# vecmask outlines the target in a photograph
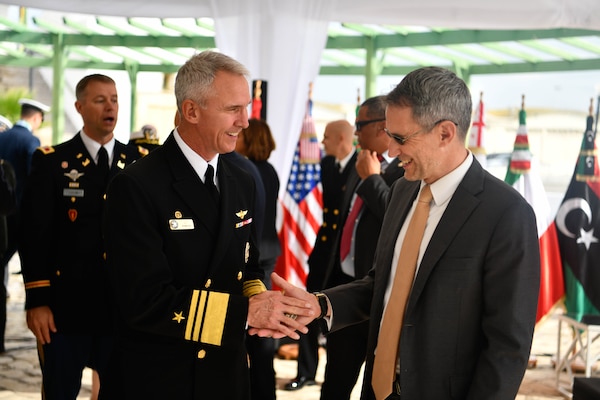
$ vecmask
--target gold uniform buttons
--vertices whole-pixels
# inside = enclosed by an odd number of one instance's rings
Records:
[[[242,279],[243,275],[242,271],[239,271],[237,275],[237,280],[240,281]]]
[[[323,242],[327,241],[327,237],[328,236],[325,235],[321,236],[321,241],[323,241]]]
[[[207,288],[207,289],[211,286],[212,282],[211,279],[208,279],[205,284],[205,288]]]
[[[56,270],[56,276],[60,276],[61,275],[61,271],[60,270]]]
[[[333,224],[332,229],[335,230],[337,229],[337,224]]]
[[[198,351],[197,358],[200,359],[204,359],[206,356],[206,352],[203,348],[202,350]]]
[[[105,260],[106,262],[107,257],[107,253],[105,252],[103,252],[103,260]]]
[[[339,215],[339,210],[338,209],[334,209],[333,213],[335,214],[333,215]]]

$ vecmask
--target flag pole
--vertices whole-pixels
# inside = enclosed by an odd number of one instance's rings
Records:
[[[600,111],[600,95],[599,95],[597,100],[597,104],[595,118],[595,123],[594,132],[597,133],[598,124],[598,120]],[[593,107],[593,97],[591,100],[590,109],[590,114]]]

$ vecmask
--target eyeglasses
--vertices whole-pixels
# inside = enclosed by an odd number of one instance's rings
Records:
[[[433,126],[427,130],[423,128],[411,134],[405,136],[401,136],[397,134],[391,132],[386,128],[383,129],[388,136],[394,140],[400,145],[404,145],[410,138],[418,134],[428,132],[434,129],[438,125],[443,122],[448,121],[452,122],[454,125],[458,126],[458,124],[450,120],[446,119],[441,119],[433,124]]]
[[[385,118],[380,118],[378,119],[366,120],[360,121],[356,121],[355,123],[355,127],[356,131],[361,131],[362,128],[367,125],[371,123],[385,121]]]

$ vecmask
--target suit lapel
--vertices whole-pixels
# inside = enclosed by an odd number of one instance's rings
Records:
[[[401,180],[393,192],[385,215],[377,248],[385,250],[376,254],[376,263],[377,269],[375,277],[376,278],[374,292],[379,294],[377,300],[379,305],[375,308],[379,312],[383,312],[383,300],[390,277],[395,246],[400,230],[418,192],[419,188],[419,182],[410,182],[405,180]]]
[[[454,238],[461,229],[473,211],[479,205],[479,200],[476,196],[482,190],[484,174],[483,169],[475,160],[472,165],[454,193],[433,235],[423,256],[413,288],[409,300],[407,314],[413,308],[422,292],[426,282],[441,257]]]
[[[127,155],[126,146],[118,141],[115,140],[115,143],[113,151],[113,157],[109,173],[109,179],[111,179],[128,165],[134,161]]]
[[[384,221],[381,232],[390,232],[382,237],[381,248],[390,249],[385,256],[386,258],[384,266],[386,270],[384,274],[387,278],[391,270],[391,264],[394,253],[395,246],[400,230],[418,192],[419,188],[418,182],[403,181],[404,185],[396,191],[397,196],[393,196],[388,206],[388,210],[384,217]]]

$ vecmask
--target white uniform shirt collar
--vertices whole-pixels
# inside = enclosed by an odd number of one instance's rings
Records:
[[[30,131],[31,132],[33,131],[32,128],[31,124],[27,121],[23,120],[19,120],[13,125],[18,125],[24,127]]]
[[[344,170],[346,166],[355,153],[356,151],[354,148],[352,151],[341,160],[335,160],[339,163],[340,167],[340,172]]]
[[[107,151],[109,159],[109,165],[112,165],[113,157],[113,152],[115,145],[115,141],[114,134],[110,141],[102,145],[89,137],[82,128],[80,132],[82,141],[86,149],[93,159],[96,164],[98,160],[98,153],[99,149],[103,146]]]
[[[215,184],[218,188],[217,169],[219,154],[218,154],[211,160],[207,162],[186,144],[179,134],[177,128],[175,128],[173,134],[175,140],[178,145],[183,153],[185,157],[188,161],[203,183],[205,179],[205,175],[207,168],[208,164],[212,165],[214,170],[214,176]]]

